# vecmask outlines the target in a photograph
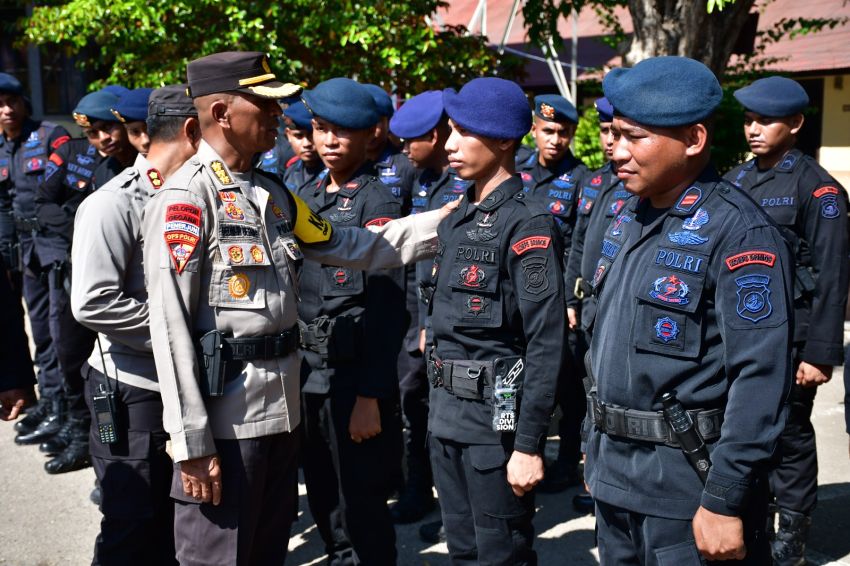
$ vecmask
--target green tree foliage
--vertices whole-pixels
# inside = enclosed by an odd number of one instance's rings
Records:
[[[574,154],[580,159],[592,170],[598,169],[604,165],[605,161],[603,150],[600,144],[599,127],[599,116],[594,106],[591,105],[583,111],[579,119],[574,139]]]
[[[429,16],[446,3],[439,0],[423,0],[358,2],[347,0],[300,0],[233,2],[214,0],[71,0],[34,7],[32,16],[21,22],[26,40],[46,48],[60,47],[74,54],[92,48],[100,54],[81,63],[104,80],[131,86],[152,86],[184,81],[186,64],[194,58],[224,50],[256,50],[268,53],[274,68],[282,78],[308,85],[336,76],[348,76],[396,90],[401,94],[460,84],[473,77],[497,73],[513,76],[517,62],[503,58],[487,47],[486,38],[467,35],[461,26],[438,30],[430,24]]]

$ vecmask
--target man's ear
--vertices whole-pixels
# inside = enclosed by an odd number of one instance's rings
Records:
[[[686,155],[689,157],[694,157],[701,154],[709,145],[709,133],[707,128],[703,123],[698,123],[687,127],[684,133],[683,141],[686,146]]]
[[[229,116],[229,105],[223,100],[215,100],[210,107],[210,113],[213,119],[223,128],[230,129]]]
[[[804,123],[804,116],[802,113],[798,113],[798,114],[792,117],[789,125],[791,126],[790,133],[793,135],[797,135],[801,129]]]
[[[183,132],[186,138],[193,147],[197,148],[201,140],[201,133],[198,118],[194,117],[188,117],[183,124]]]

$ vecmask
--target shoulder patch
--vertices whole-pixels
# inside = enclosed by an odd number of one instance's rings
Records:
[[[364,227],[382,227],[393,219],[387,217],[380,217],[371,220],[365,223]]]
[[[812,193],[815,198],[820,198],[826,195],[836,195],[840,193],[837,187],[831,186],[824,186],[817,189]]]
[[[760,250],[752,250],[736,254],[725,259],[725,263],[730,271],[734,271],[742,267],[749,265],[764,265],[768,267],[774,267],[776,259],[776,255],[771,252]]]
[[[67,142],[71,139],[69,135],[64,135],[57,138],[50,144],[51,148],[55,150]]]
[[[688,212],[695,206],[702,196],[702,190],[695,186],[687,188],[674,208],[681,211]]]
[[[162,176],[156,168],[150,168],[146,173],[149,180],[154,188],[157,189],[161,188],[164,182]]]
[[[200,237],[201,215],[201,209],[197,206],[185,203],[171,204],[166,207],[164,235],[174,267],[178,274],[182,273],[188,262],[194,252]]]
[[[530,236],[522,239],[513,244],[511,248],[516,255],[521,255],[533,249],[544,249],[548,248],[551,242],[551,236],[541,236]]]
[[[59,166],[63,165],[64,161],[61,156],[57,153],[54,153],[50,155],[49,160],[50,161],[56,165]]]

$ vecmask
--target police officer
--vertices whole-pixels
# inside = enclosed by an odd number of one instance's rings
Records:
[[[592,285],[598,297],[588,371],[596,381],[588,402],[593,425],[588,435],[585,477],[596,503],[600,559],[603,564],[622,563],[700,565],[705,559],[764,565],[769,559],[765,533],[766,495],[764,476],[786,417],[784,403],[790,383],[791,255],[779,231],[753,201],[720,179],[710,163],[712,117],[723,96],[718,80],[704,64],[682,57],[659,57],[643,61],[630,69],[614,69],[603,80],[604,93],[615,109],[613,158],[619,177],[633,194],[606,230]],[[669,410],[680,416],[674,430],[661,412],[663,395]]]
[[[783,233],[792,244],[795,256],[794,307],[794,363],[796,382],[792,388],[789,420],[780,439],[781,462],[771,474],[771,487],[779,513],[779,528],[772,546],[774,562],[782,566],[803,564],[806,538],[817,499],[817,460],[815,436],[811,415],[817,387],[831,379],[833,367],[843,363],[843,325],[848,285],[847,199],[845,189],[813,159],[795,148],[797,136],[804,123],[803,111],[808,104],[808,96],[799,83],[787,78],[775,76],[758,80],[733,94],[745,109],[744,133],[755,157],[727,173],[725,177],[754,199],[782,228]]]
[[[56,457],[45,463],[46,472],[53,474],[72,471],[89,465],[88,441],[90,416],[84,400],[82,368],[94,345],[95,334],[74,320],[70,304],[70,255],[75,213],[81,202],[92,190],[94,171],[106,158],[123,153],[125,147],[136,153],[127,141],[125,129],[111,111],[118,103],[118,97],[105,90],[83,96],[73,113],[76,123],[83,128],[86,139],[73,139],[62,146],[49,161],[44,180],[38,188],[36,199],[36,208],[41,231],[36,235],[35,244],[43,264],[50,265],[50,333],[58,355],[66,401],[66,417],[59,432],[41,443],[40,451]]]
[[[125,125],[126,119],[119,113],[114,112],[115,108],[122,106],[124,110],[133,113],[143,112],[149,93],[149,89],[128,90],[121,87],[113,91],[106,87],[101,92],[117,95],[116,103],[109,110],[111,115],[101,119],[102,123],[90,128],[77,121],[84,130],[89,141],[98,146],[98,150],[104,158],[97,166],[91,180],[91,189],[94,190],[102,186],[125,169],[133,164],[139,150],[144,144],[144,140],[141,136],[140,128],[134,128],[134,135],[133,139]],[[122,98],[126,100],[126,106],[120,103]],[[136,110],[130,110],[134,106]]]
[[[35,361],[38,368],[39,401],[15,427],[17,434],[15,441],[20,444],[36,444],[58,431],[61,426],[62,382],[55,350],[50,337],[49,324],[49,292],[46,278],[41,274],[50,268],[50,262],[41,262],[33,242],[33,234],[39,230],[34,203],[36,189],[54,152],[70,139],[66,129],[49,122],[30,119],[30,107],[20,82],[11,75],[0,72],[0,252],[3,276],[8,275],[12,291],[17,298],[7,312],[6,324],[16,327],[22,332],[24,328],[23,310],[19,303],[22,294],[26,302],[35,350]]]
[[[149,316],[142,263],[141,216],[143,208],[168,177],[196,152],[200,137],[196,110],[185,92],[185,84],[159,88],[150,95],[148,119],[150,144],[146,157],[140,153],[134,164],[87,198],[76,212],[73,254],[72,309],[77,320],[98,334],[99,343],[86,365],[85,399],[92,417],[90,447],[92,460],[102,493],[102,527],[95,544],[93,564],[176,564],[173,535],[173,508],[169,496],[173,466],[166,452],[167,436],[162,425],[162,405],[148,326]],[[114,440],[106,435],[109,424],[115,429]]]
[[[400,150],[389,140],[389,121],[394,113],[394,106],[392,100],[385,90],[378,85],[370,84],[363,85],[370,91],[377,106],[380,117],[375,130],[375,135],[369,146],[368,158],[375,163],[379,180],[388,186],[395,197],[402,198],[405,205],[405,212],[409,211],[411,195],[418,173]]]
[[[285,133],[290,145],[296,154],[286,162],[285,169],[283,173],[283,182],[287,189],[300,196],[305,192],[312,190],[317,182],[327,176],[327,171],[316,150],[312,139],[313,131],[311,120],[312,116],[300,100],[286,107],[283,113],[286,123]]]
[[[112,109],[112,113],[125,127],[128,141],[138,153],[144,155],[148,153],[150,142],[147,132],[146,121],[149,97],[154,90],[150,88],[137,88],[120,97],[116,107]]]
[[[306,260],[301,277],[300,319],[308,326],[302,337],[306,347],[302,369],[303,428],[302,463],[310,508],[332,563],[355,563],[351,549],[364,564],[394,564],[396,560],[395,533],[387,503],[396,464],[400,465],[401,427],[397,411],[398,376],[396,362],[408,321],[404,305],[405,292],[402,269],[362,272]],[[389,187],[378,181],[366,153],[379,116],[373,98],[365,87],[350,79],[336,78],[323,82],[302,95],[313,117],[313,142],[329,173],[319,182],[301,193],[310,207],[334,226],[379,226],[402,215],[401,199],[394,197]]]
[[[516,164],[528,198],[548,209],[554,217],[561,233],[563,248],[567,255],[571,249],[573,232],[576,222],[576,203],[583,187],[582,182],[588,171],[586,166],[572,154],[569,146],[578,122],[578,114],[575,107],[560,95],[541,95],[534,98],[534,118],[531,131],[536,143],[536,152]],[[559,380],[558,399],[562,414],[558,429],[560,441],[557,459],[547,470],[546,476],[540,486],[540,492],[558,492],[581,482],[578,466],[580,459],[580,431],[583,415],[580,361],[580,346],[574,333],[570,333],[564,373]],[[596,189],[587,186],[587,198],[593,198]]]
[[[459,92],[447,88],[443,100],[452,130],[445,147],[450,165],[465,179],[474,181],[460,207],[439,226],[439,251],[432,268],[435,286],[431,307],[434,346],[428,368],[432,386],[429,417],[430,454],[450,555],[454,563],[536,564],[533,542],[534,486],[543,478],[542,450],[551,415],[565,341],[563,278],[561,242],[551,214],[526,198],[520,179],[514,175],[515,152],[520,139],[530,128],[530,115],[524,93],[515,83],[497,78],[478,78],[467,83]]]
[[[407,286],[408,310],[415,315],[411,328],[416,332],[405,340],[405,350],[399,358],[399,383],[401,407],[408,431],[405,441],[405,458],[407,475],[404,488],[390,511],[396,523],[405,524],[420,520],[434,508],[433,483],[426,442],[429,388],[424,357],[426,338],[428,302],[433,291],[431,283],[431,261],[424,261],[416,264],[414,281]],[[391,119],[389,125],[391,133],[404,141],[403,150],[412,164],[420,173],[412,195],[412,214],[435,209],[458,198],[465,193],[470,184],[449,167],[445,144],[450,132],[447,116],[443,110],[442,91],[426,91],[407,100]]]
[[[172,175],[144,209],[142,228],[152,344],[163,403],[163,424],[171,439],[171,452],[176,465],[170,493],[175,500],[175,547],[180,564],[281,564],[286,556],[288,532],[297,510],[297,427],[300,421],[297,310],[297,277],[303,255],[316,261],[344,264],[351,269],[373,269],[417,260],[434,251],[434,227],[446,211],[388,223],[376,234],[367,229],[333,227],[285,189],[276,178],[253,167],[255,155],[274,147],[280,110],[277,99],[297,93],[301,87],[278,82],[262,52],[222,52],[191,61],[188,67],[189,92],[198,110],[202,139],[197,154]]]

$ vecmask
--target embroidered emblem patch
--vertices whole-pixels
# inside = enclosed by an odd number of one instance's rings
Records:
[[[347,269],[343,268],[339,268],[333,273],[333,277],[334,283],[338,286],[344,286],[348,283],[349,279],[349,273]]]
[[[473,264],[472,265],[465,267],[460,271],[459,278],[459,283],[465,287],[474,288],[482,288],[485,284],[486,274],[484,270],[477,265]]]
[[[607,215],[613,216],[619,213],[626,201],[618,198],[616,201],[612,202]]]
[[[241,264],[244,260],[244,254],[241,246],[237,245],[233,245],[228,248],[228,255],[232,263],[237,264]]]
[[[734,279],[738,287],[737,293],[738,297],[738,303],[736,309],[739,316],[744,319],[756,323],[770,316],[772,312],[772,305],[770,301],[770,296],[771,292],[769,288],[770,280],[770,276],[758,275],[750,275]]]
[[[666,303],[681,305],[685,305],[690,302],[688,286],[680,279],[674,275],[662,277],[655,280],[652,288],[649,293],[650,297]]]
[[[273,214],[276,218],[280,219],[284,218],[284,214],[281,208],[275,203],[273,199],[269,198],[269,204]]]
[[[694,214],[693,216],[683,221],[682,228],[686,230],[696,231],[709,222],[710,216],[708,212],[703,208],[699,208]]]
[[[258,245],[253,245],[250,249],[250,254],[254,262],[259,264],[264,262],[264,252]]]
[[[526,291],[537,296],[549,288],[549,282],[546,271],[548,260],[546,257],[533,256],[523,259],[521,263],[525,280],[524,286]]]
[[[241,299],[247,296],[250,291],[250,281],[246,274],[239,273],[232,276],[228,279],[228,291],[231,296],[236,299]]]
[[[234,203],[230,202],[225,205],[225,213],[227,217],[233,220],[245,220],[244,211]]]
[[[553,214],[561,215],[565,212],[566,208],[560,200],[555,200],[548,205],[548,210]]]
[[[555,115],[555,108],[545,103],[541,103],[540,108],[540,114],[545,118],[550,120],[554,119]]]
[[[63,165],[64,161],[60,155],[56,153],[54,153],[50,155],[49,160],[51,162],[58,166],[59,166]]]
[[[237,197],[235,192],[229,191],[220,191],[219,194],[220,197],[223,202],[235,202]]]
[[[838,204],[837,197],[832,195],[822,197],[820,200],[821,204],[821,217],[828,219],[832,219],[837,218],[840,214],[840,210]]]
[[[466,301],[466,305],[469,313],[477,316],[484,313],[488,307],[487,302],[485,298],[477,295],[474,295],[469,297]]]
[[[595,271],[592,283],[592,286],[596,287],[598,285],[607,269],[607,265],[600,262],[597,267]]]
[[[379,217],[381,218],[376,218],[369,221],[365,223],[365,227],[382,227],[393,219],[386,217]]]
[[[221,161],[215,160],[210,163],[210,166],[219,182],[223,185],[229,185],[234,184],[226,169],[224,165]]]
[[[152,186],[156,189],[161,188],[163,184],[163,180],[158,170],[154,168],[150,168],[146,174]]]
[[[702,245],[709,241],[709,238],[700,236],[694,233],[695,232],[684,231],[680,232],[667,233],[668,239],[672,242],[681,245]]]
[[[173,204],[167,206],[165,218],[164,235],[175,269],[178,274],[182,273],[196,247],[199,240],[201,221],[201,211],[199,207],[188,204]]]
[[[336,223],[345,223],[350,221],[354,219],[356,215],[354,212],[337,212],[329,215],[329,221]]]
[[[548,248],[551,242],[551,237],[547,236],[531,236],[522,239],[513,244],[511,248],[517,255],[521,255],[532,249],[544,249]]]
[[[725,259],[725,263],[730,271],[734,271],[744,266],[757,264],[766,266],[771,268],[775,265],[776,255],[770,252],[757,250],[753,250],[740,253],[729,257]]]
[[[489,228],[493,227],[498,218],[498,211],[494,212],[487,212],[480,216],[476,223],[480,227],[485,228]]]
[[[633,219],[629,216],[624,215],[620,214],[622,215],[617,216],[613,223],[611,231],[611,236],[620,236],[622,233],[622,225],[630,223]]]
[[[695,186],[691,186],[685,191],[679,201],[675,206],[676,209],[681,211],[688,212],[692,209],[701,198],[702,194],[701,189]]]
[[[657,319],[657,321],[654,327],[658,338],[667,343],[677,338],[679,334],[679,327],[676,321],[668,317],[662,317]]]
[[[598,186],[602,184],[602,175],[598,175],[591,180],[591,185],[594,186]]]
[[[820,198],[826,195],[838,195],[839,191],[836,187],[830,186],[825,186],[819,188],[812,193],[815,198]]]

